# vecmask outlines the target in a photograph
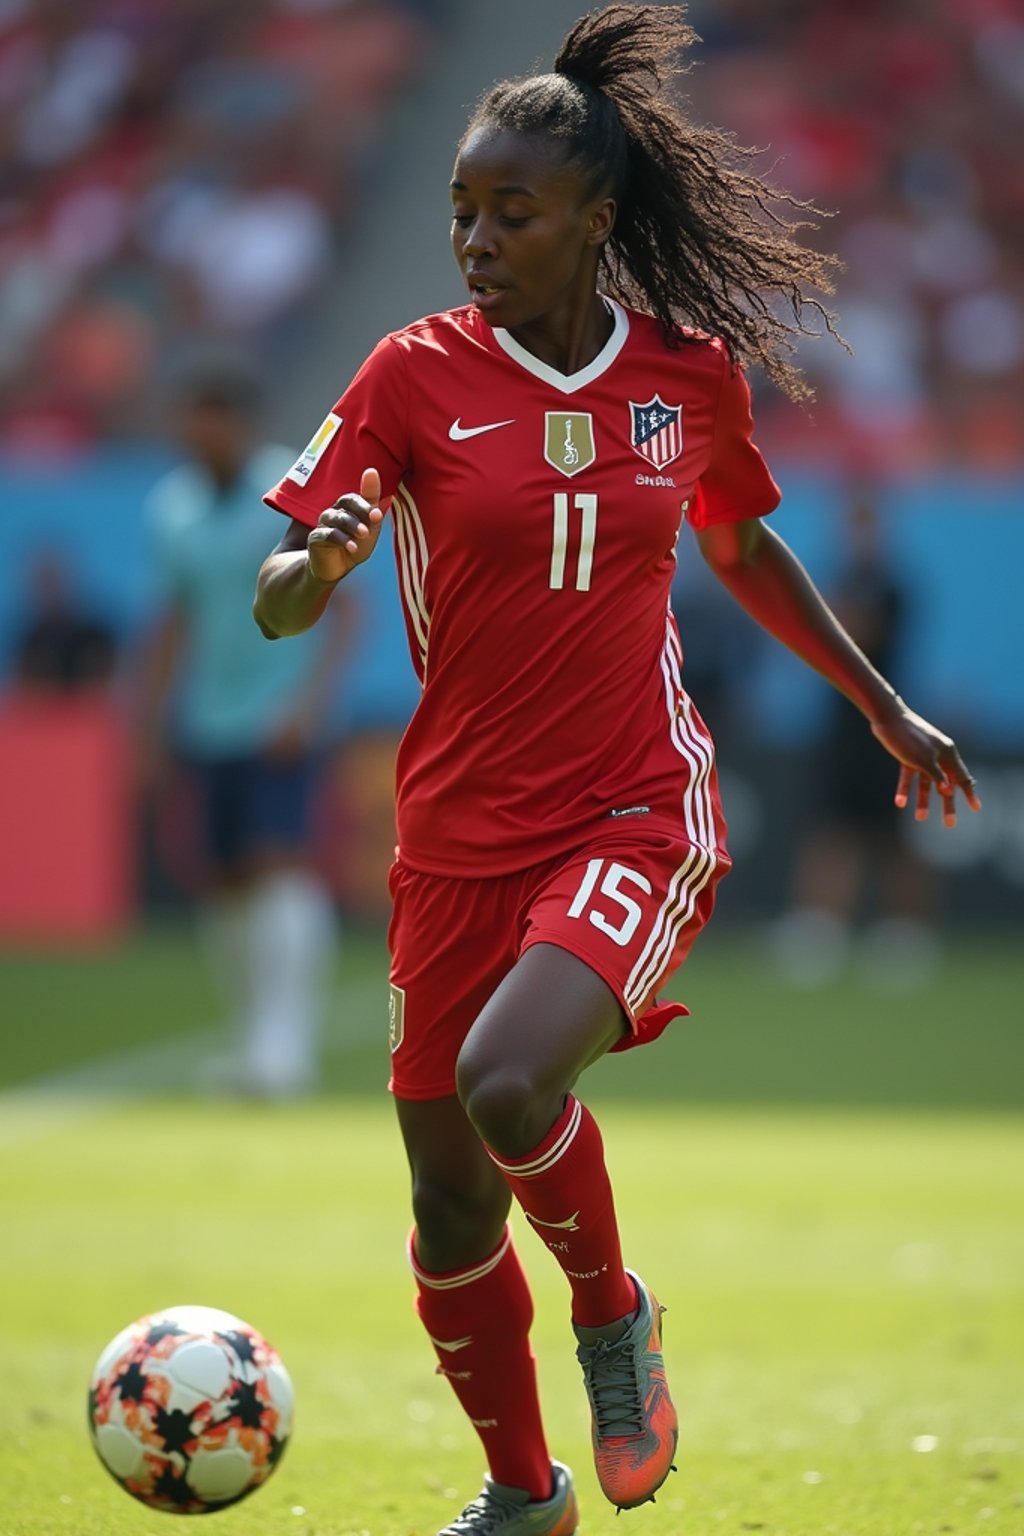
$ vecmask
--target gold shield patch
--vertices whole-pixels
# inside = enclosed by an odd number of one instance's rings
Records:
[[[593,463],[596,458],[592,417],[589,413],[558,412],[545,412],[545,459],[553,467],[567,477],[572,477]]]
[[[393,1055],[402,1043],[404,1036],[404,1013],[405,993],[403,989],[391,983],[389,1001],[389,1043],[390,1051]]]

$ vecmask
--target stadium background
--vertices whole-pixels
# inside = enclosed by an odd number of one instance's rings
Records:
[[[526,0],[512,8],[425,0],[290,0],[252,5],[9,3],[0,12],[0,109],[7,155],[0,197],[0,675],[9,675],[35,599],[33,569],[56,552],[77,602],[113,629],[125,679],[153,611],[154,589],[138,507],[147,487],[175,456],[162,417],[165,376],[194,343],[219,337],[261,359],[270,380],[269,436],[300,447],[379,334],[462,297],[446,242],[445,177],[467,107],[490,79],[543,63],[578,10],[571,0]],[[854,485],[868,485],[881,510],[884,548],[913,608],[895,671],[903,693],[957,736],[985,787],[986,815],[943,839],[934,826],[904,829],[935,863],[951,919],[977,925],[1018,923],[1024,908],[1024,684],[1015,593],[1024,550],[1024,190],[1018,144],[1024,100],[1021,28],[1010,0],[862,5],[730,2],[690,8],[704,45],[685,85],[695,111],[761,148],[780,185],[835,212],[817,235],[847,263],[835,304],[854,356],[824,340],[800,348],[818,400],[808,412],[755,381],[759,440],[786,493],[776,522],[826,589],[841,554],[843,507]],[[821,727],[825,689],[792,659],[710,598],[691,546],[682,548],[678,609],[698,704],[717,707],[741,869],[722,902],[725,921],[771,913],[809,788],[801,767]],[[332,731],[342,747],[332,798],[351,798],[354,760],[386,783],[389,745],[414,703],[389,562],[379,559],[364,573],[362,642],[338,694]],[[12,939],[63,926],[41,889],[39,837],[47,837],[65,890],[72,843],[52,804],[26,851],[17,836],[28,778],[44,803],[52,787],[22,737],[0,757],[6,833],[32,868],[9,871],[0,921]],[[337,829],[329,859],[340,899],[354,914],[379,918],[388,811],[378,800],[341,807],[338,826],[374,828],[372,845],[345,848]],[[138,845],[128,794],[110,815],[142,909],[173,901],[176,888]]]
[[[269,1490],[220,1521],[247,1536],[427,1532],[444,1523],[478,1484],[477,1456],[422,1354],[400,1256],[406,1227],[405,1174],[381,1084],[386,1065],[381,875],[389,844],[388,759],[414,696],[386,551],[360,572],[364,620],[357,656],[337,690],[322,842],[344,920],[321,1100],[290,1106],[213,1104],[194,1095],[195,1059],[216,1043],[217,1004],[188,924],[188,892],[158,856],[134,786],[130,678],[156,599],[138,512],[147,489],[175,456],[162,420],[162,383],[191,343],[222,338],[262,361],[270,378],[269,436],[299,448],[380,333],[462,298],[447,246],[447,167],[469,105],[494,77],[541,66],[579,10],[574,0],[0,0],[0,1288],[0,1499],[4,1536],[131,1536],[140,1514],[97,1470],[82,1427],[83,1386],[99,1346],[131,1317],[183,1298],[229,1306],[267,1331],[297,1379],[301,1433]],[[686,86],[695,111],[763,149],[782,186],[837,211],[819,235],[847,264],[834,307],[855,354],[818,341],[802,353],[819,398],[806,413],[755,381],[759,440],[786,493],[776,523],[826,589],[838,565],[848,496],[866,485],[877,500],[886,552],[913,605],[894,680],[917,707],[954,732],[979,779],[986,809],[951,832],[908,824],[940,896],[942,961],[914,991],[849,973],[811,992],[788,988],[767,966],[762,927],[783,909],[824,715],[825,687],[713,597],[691,546],[682,547],[678,610],[696,692],[720,737],[737,868],[679,986],[694,1016],[656,1048],[600,1064],[587,1087],[606,1133],[633,1261],[672,1288],[673,1359],[685,1364],[687,1451],[683,1474],[644,1521],[652,1531],[763,1530],[792,1536],[976,1529],[1017,1536],[1024,1496],[1019,1385],[1022,1337],[1020,931],[1024,908],[1024,677],[1018,589],[1024,554],[1024,29],[1017,0],[694,0],[689,15],[705,40]],[[14,678],[41,562],[56,556],[74,602],[113,632],[119,666],[101,695],[41,697]],[[595,1536],[614,1529],[593,1488],[561,1286],[523,1241],[537,1294],[543,1384]]]

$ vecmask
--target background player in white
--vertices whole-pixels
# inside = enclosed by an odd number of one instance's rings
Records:
[[[171,392],[175,431],[186,458],[152,488],[145,508],[163,601],[146,652],[140,703],[143,756],[149,788],[158,798],[172,773],[184,775],[195,811],[198,907],[203,937],[230,1011],[228,1050],[202,1068],[206,1088],[275,1099],[308,1092],[317,1082],[327,975],[335,929],[331,898],[312,858],[317,757],[352,605],[340,605],[324,633],[279,654],[255,643],[245,601],[259,566],[271,516],[258,499],[267,478],[292,461],[288,449],[256,441],[262,383],[243,357],[210,351],[182,365]]]

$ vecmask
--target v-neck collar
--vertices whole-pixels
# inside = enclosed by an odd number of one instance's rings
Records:
[[[506,329],[495,327],[492,332],[495,341],[512,360],[539,379],[566,395],[572,394],[601,377],[616,360],[629,335],[629,318],[624,308],[613,299],[603,296],[613,318],[613,330],[603,347],[590,363],[571,375],[565,375],[541,360],[523,346]]]

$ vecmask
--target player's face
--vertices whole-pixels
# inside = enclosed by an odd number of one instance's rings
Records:
[[[482,128],[470,133],[458,152],[451,187],[453,206],[452,239],[454,254],[467,283],[471,299],[490,324],[511,329],[545,317],[569,316],[594,298],[599,254],[614,221],[615,204],[604,196],[585,202],[580,173],[540,137]]]

